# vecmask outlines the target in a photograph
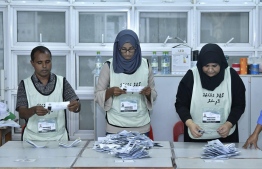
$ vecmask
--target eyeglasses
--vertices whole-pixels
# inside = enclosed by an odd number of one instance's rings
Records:
[[[131,53],[132,53],[136,50],[134,49],[136,48],[132,47],[128,49],[124,48],[122,48],[120,49],[121,53],[127,53],[127,51]]]

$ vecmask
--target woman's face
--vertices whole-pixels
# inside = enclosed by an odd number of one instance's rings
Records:
[[[203,72],[207,75],[207,76],[212,77],[216,75],[220,72],[220,65],[219,65],[216,63],[208,63],[208,64],[202,67]]]
[[[125,43],[120,50],[121,54],[124,58],[128,60],[132,58],[135,52],[135,48],[133,47],[131,43]]]

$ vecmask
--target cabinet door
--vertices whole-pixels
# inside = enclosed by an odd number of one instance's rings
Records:
[[[106,125],[105,112],[95,101],[94,104],[94,125],[95,133],[95,137],[94,137],[96,141],[98,138],[99,137],[105,137],[106,135]],[[98,78],[99,77],[95,75],[94,78],[94,86],[98,85],[97,84]]]
[[[34,69],[31,64],[30,61],[31,59],[29,55],[18,54],[17,57],[17,73],[16,78],[17,76],[17,83],[14,85],[17,86],[20,82],[20,81],[30,76],[34,73]],[[54,52],[52,52],[52,68],[51,72],[62,76],[65,77],[66,77],[66,58],[65,54],[58,55]]]
[[[187,36],[188,18],[188,13],[186,12],[145,12],[141,11],[139,14],[139,34],[140,42],[143,43],[161,43],[165,42],[166,38],[169,36],[173,37],[167,42],[170,43],[180,43],[184,41],[184,40],[187,41]],[[177,38],[181,38],[180,40]]]
[[[238,122],[239,140],[239,142],[245,142],[248,137],[250,133],[250,101],[250,82],[249,84],[250,77],[246,76],[242,76],[241,78],[245,86],[246,90],[246,106],[245,111],[242,115],[239,121]]]
[[[122,30],[127,28],[127,13],[126,11],[122,12],[114,12],[110,11],[100,12],[96,11],[92,12],[92,11],[88,12],[84,11],[79,11],[79,16],[78,20],[79,28],[78,42],[76,43],[110,43],[114,42],[115,38],[116,37],[118,32]]]
[[[0,70],[4,70],[4,34],[3,29],[4,31],[3,24],[3,13],[4,12],[0,11]],[[4,77],[1,77],[0,80],[0,84],[2,84],[3,83],[4,85]],[[5,95],[4,94],[3,95],[1,91],[0,93],[0,98],[3,99],[5,99],[1,97]],[[2,87],[1,90],[2,91],[3,91]],[[0,86],[3,87],[5,86]]]
[[[259,43],[259,47],[262,48],[262,28],[261,30],[262,26],[262,7],[259,7],[259,12],[258,19],[259,27],[258,31],[260,32],[258,32],[259,38],[258,36]],[[262,4],[262,0],[260,2],[260,4]]]
[[[211,9],[201,9],[200,7],[199,12],[199,22],[198,22],[200,30],[199,31],[199,43],[203,44],[208,43],[221,43],[228,47],[235,46],[243,46],[250,47],[252,44],[252,14],[253,16],[252,10],[248,9],[244,9],[237,11],[231,12],[230,10],[226,11],[221,11],[217,8]]]
[[[261,105],[262,99],[262,90],[261,86],[262,82],[262,77],[260,76],[254,76],[252,77],[251,78],[251,101],[250,105],[251,107],[250,111],[251,115],[250,118],[251,123],[250,124],[250,130],[251,128],[250,134],[252,134],[257,124],[257,120],[260,114],[260,112],[262,109],[262,103]],[[262,142],[260,141],[258,141],[258,145],[261,149],[262,146]],[[261,133],[258,140],[262,140],[262,135]],[[247,136],[246,140],[248,138]]]
[[[76,77],[77,81],[77,89],[82,89],[87,90],[92,88],[93,91],[94,83],[93,79],[94,75],[95,72],[94,72],[96,64],[95,62],[96,52],[78,52],[77,50],[76,55],[77,74],[78,76]],[[103,63],[107,61],[110,57],[111,56],[104,56],[104,53],[106,52],[101,52],[102,62]]]
[[[151,116],[151,124],[153,129],[154,139],[154,140],[159,141],[173,141],[173,127],[176,122],[180,120],[180,119],[177,113],[176,113],[174,104],[176,99],[176,95],[178,86],[183,76],[155,76],[155,88],[157,92],[157,98],[153,105],[153,108]]]
[[[66,42],[66,38],[67,26],[66,15],[67,13],[65,8],[65,10],[57,11],[42,11],[38,9],[40,11],[29,11],[25,9],[17,9],[16,14],[16,18],[14,18],[18,21],[14,24],[14,40],[13,40],[16,45],[22,45],[25,43],[32,43],[32,44],[37,42],[42,43],[57,43],[56,46],[59,42],[61,44],[59,45],[67,43]]]

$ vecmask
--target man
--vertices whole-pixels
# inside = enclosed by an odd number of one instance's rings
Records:
[[[35,70],[33,75],[21,81],[18,88],[16,109],[19,113],[20,118],[25,119],[27,122],[23,135],[23,140],[27,139],[32,140],[68,140],[68,133],[66,127],[66,115],[65,110],[51,110],[45,106],[45,102],[57,102],[70,101],[66,108],[71,112],[79,112],[81,107],[78,96],[75,93],[71,86],[65,78],[61,76],[51,73],[52,63],[52,57],[51,53],[49,49],[43,46],[36,46],[31,52],[31,63]]]

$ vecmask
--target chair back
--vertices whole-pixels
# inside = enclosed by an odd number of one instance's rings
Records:
[[[173,140],[174,142],[178,142],[179,135],[184,134],[184,125],[182,121],[179,121],[174,125],[173,130]]]
[[[150,125],[149,138],[152,140],[154,140],[153,131],[152,126]]]

